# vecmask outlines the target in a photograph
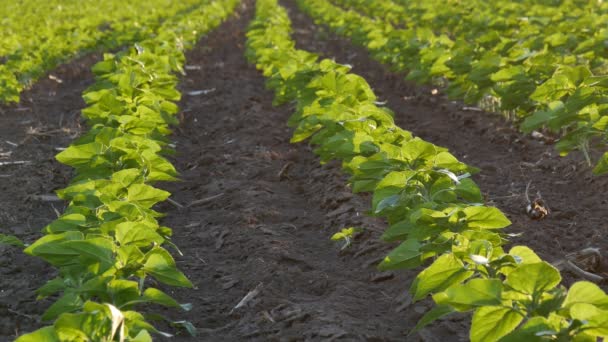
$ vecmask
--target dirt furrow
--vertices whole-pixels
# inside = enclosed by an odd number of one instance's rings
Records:
[[[81,133],[80,110],[86,105],[81,97],[82,92],[94,81],[90,70],[93,64],[101,58],[100,54],[93,54],[75,60],[59,67],[22,94],[19,105],[0,106],[0,233],[15,235],[27,243],[31,243],[41,236],[40,230],[64,211],[64,203],[53,198],[54,191],[66,186],[71,177],[71,169],[56,162],[54,156]],[[36,301],[36,290],[54,275],[54,268],[42,261],[26,255],[14,247],[0,245],[0,341],[12,340],[20,333],[33,330],[41,325],[39,316],[52,301]]]

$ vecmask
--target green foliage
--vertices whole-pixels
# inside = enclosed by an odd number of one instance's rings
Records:
[[[178,2],[168,7],[165,0],[137,1],[53,0],[49,1],[27,0],[7,3],[0,10],[0,15],[3,19],[0,34],[3,38],[0,51],[3,62],[0,66],[0,102],[18,102],[20,92],[30,86],[47,72],[70,59],[95,50],[112,50],[153,36],[165,19],[191,11],[197,7],[201,0],[187,0]]]
[[[184,50],[196,43],[201,35],[218,26],[236,6],[238,0],[223,0],[210,3],[202,3],[196,9],[173,16],[163,22],[153,38],[141,41],[133,48],[114,55],[108,54],[94,68],[97,82],[82,95],[89,106],[82,112],[92,129],[56,156],[57,160],[74,168],[76,175],[68,187],[58,191],[58,196],[70,203],[62,216],[44,228],[44,236],[26,248],[24,252],[43,259],[59,269],[59,275],[38,290],[39,299],[59,294],[59,299],[49,307],[42,317],[44,321],[54,321],[53,325],[19,337],[19,341],[151,341],[150,333],[159,333],[134,307],[143,304],[154,304],[190,310],[190,304],[180,304],[160,290],[149,286],[148,277],[170,286],[189,287],[194,286],[177,267],[174,258],[162,246],[170,241],[172,231],[157,221],[162,215],[153,209],[154,205],[167,199],[170,194],[153,186],[154,182],[176,180],[177,170],[161,155],[170,150],[165,136],[169,134],[177,109],[175,102],[179,100],[176,72],[180,72],[185,61]],[[189,322],[178,323],[194,331]]]
[[[563,155],[575,150],[582,150],[591,166],[588,150],[591,143],[608,142],[608,85],[606,73],[608,69],[608,54],[606,49],[607,29],[589,30],[595,23],[608,21],[608,5],[602,2],[590,1],[558,1],[547,3],[532,1],[471,1],[464,3],[456,1],[360,0],[335,0],[332,5],[328,0],[298,0],[300,7],[314,18],[317,23],[328,26],[334,31],[367,48],[375,59],[391,66],[394,70],[408,73],[407,78],[419,82],[447,85],[446,91],[449,96],[483,106],[488,100],[497,103],[486,109],[504,111],[517,117],[523,131],[527,132],[544,127],[563,135],[555,148]],[[604,155],[593,170],[597,175],[608,172],[607,155]]]
[[[341,161],[355,192],[365,191],[373,193],[371,214],[385,219],[390,224],[382,238],[400,243],[380,264],[381,269],[413,268],[430,263],[413,281],[410,290],[414,300],[420,300],[430,295],[438,305],[424,316],[415,329],[419,329],[439,318],[456,311],[474,313],[470,335],[472,341],[517,340],[522,337],[540,340],[586,340],[605,336],[608,322],[605,318],[607,295],[596,286],[585,282],[575,283],[569,291],[559,285],[561,277],[558,271],[525,246],[514,246],[508,253],[503,249],[507,239],[501,230],[510,225],[508,218],[497,208],[485,206],[479,189],[469,177],[477,170],[460,162],[445,149],[415,137],[395,125],[390,111],[375,104],[376,98],[365,80],[349,72],[349,67],[330,60],[319,60],[316,55],[297,49],[290,35],[290,22],[284,9],[274,0],[258,0],[256,15],[248,30],[247,56],[268,79],[267,86],[275,91],[275,103],[294,102],[296,110],[288,122],[294,129],[294,142],[310,139],[322,161],[335,160]],[[322,0],[300,1],[302,6],[319,18],[331,18],[336,29],[367,30],[367,22],[375,24],[374,29],[353,37],[374,39],[376,47],[387,43],[380,34],[387,26],[363,19],[357,22],[358,28],[345,24],[357,16],[352,12],[339,11]],[[496,69],[496,56],[489,54],[482,60],[483,70],[474,74],[478,80],[489,80]],[[418,35],[433,37],[433,32],[419,30]],[[448,45],[448,37],[434,37]],[[588,301],[582,292],[590,292]],[[509,77],[509,73],[502,73],[500,77]]]
[[[20,247],[22,248],[25,247],[24,243],[16,237],[11,235],[1,234],[0,235],[0,244],[11,245],[11,246]]]

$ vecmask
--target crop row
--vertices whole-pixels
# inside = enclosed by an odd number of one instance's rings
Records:
[[[562,134],[555,148],[563,155],[581,149],[591,167],[590,145],[598,143],[605,147],[608,137],[608,75],[607,30],[603,28],[596,30],[590,28],[594,22],[602,22],[608,19],[608,5],[589,1],[577,8],[578,1],[563,1],[561,6],[534,6],[528,3],[516,5],[508,1],[485,2],[476,0],[466,4],[429,1],[417,5],[407,1],[408,6],[399,6],[389,0],[368,1],[362,0],[336,0],[332,2],[351,10],[346,10],[325,0],[299,1],[300,7],[312,16],[316,21],[366,47],[376,59],[397,71],[408,73],[408,78],[420,82],[435,82],[446,86],[447,95],[473,103],[484,102],[512,114],[526,133],[544,127]],[[594,172],[599,175],[608,171],[608,152],[598,160]],[[381,15],[381,9],[386,9],[390,15]],[[357,11],[370,14],[365,16]]]
[[[59,294],[59,298],[43,314],[43,320],[54,320],[54,324],[21,337],[16,341],[151,341],[150,333],[159,333],[148,320],[163,319],[158,315],[144,315],[134,310],[135,306],[147,303],[189,309],[189,304],[180,305],[168,295],[155,287],[159,283],[173,286],[192,287],[190,281],[177,268],[173,257],[163,246],[177,247],[171,243],[172,230],[159,224],[158,219],[162,214],[152,209],[155,204],[168,198],[170,194],[151,185],[156,182],[176,180],[177,172],[170,162],[161,155],[172,151],[167,137],[178,110],[176,103],[181,97],[176,88],[178,79],[175,73],[180,72],[185,61],[184,50],[190,48],[205,33],[219,25],[236,6],[238,0],[218,0],[211,2],[203,2],[194,10],[167,19],[154,37],[137,43],[132,49],[115,54],[106,54],[103,60],[95,65],[96,83],[84,92],[83,96],[88,106],[81,113],[92,129],[55,157],[61,162],[75,168],[76,174],[69,186],[57,193],[70,204],[59,218],[44,228],[45,235],[27,248],[25,252],[43,259],[59,269],[59,275],[38,290],[39,299]],[[187,329],[192,327],[182,322]]]
[[[454,312],[473,312],[470,336],[472,341],[532,341],[565,340],[594,341],[598,337],[608,337],[608,295],[592,282],[577,282],[569,290],[560,284],[562,275],[552,265],[542,260],[527,246],[514,246],[507,253],[503,248],[508,236],[500,231],[511,223],[498,208],[485,206],[479,189],[469,176],[477,170],[460,162],[444,148],[436,146],[417,137],[395,125],[391,111],[376,104],[376,97],[364,79],[349,72],[349,67],[296,48],[290,36],[291,26],[286,11],[273,0],[258,0],[255,18],[248,30],[247,56],[268,79],[267,86],[275,91],[275,104],[294,102],[296,110],[288,123],[295,129],[292,142],[298,142],[309,138],[322,161],[341,160],[344,171],[351,175],[350,183],[354,192],[373,192],[371,213],[387,220],[389,225],[382,238],[401,243],[378,265],[382,269],[414,268],[431,262],[412,282],[410,291],[415,301],[431,296],[437,305],[422,317],[415,330],[419,329],[439,318]],[[313,0],[305,6],[319,4]],[[343,236],[353,232],[344,230]]]
[[[200,1],[190,0],[170,3],[166,0],[138,1],[60,1],[54,0],[50,1],[30,0],[31,1],[7,3],[2,12],[4,14],[0,31],[2,42],[0,46],[0,102],[18,102],[20,92],[57,65],[85,52],[95,49],[109,50],[146,39],[154,33],[166,18],[193,10]]]

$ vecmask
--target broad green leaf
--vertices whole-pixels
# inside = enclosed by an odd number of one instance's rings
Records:
[[[150,227],[144,224],[135,222],[124,222],[116,225],[116,240],[122,245],[127,245],[132,244],[141,247],[149,246],[150,244],[155,243],[160,245],[165,239]]]
[[[593,170],[593,173],[597,175],[601,175],[606,173],[607,171],[608,173],[608,152],[605,152],[597,163]]]
[[[103,310],[95,314],[87,313],[78,313],[74,314],[66,313],[61,315],[54,324],[56,331],[61,341],[82,341],[101,340],[102,336],[106,336],[109,335],[111,327],[109,318]]]
[[[28,334],[22,335],[15,340],[15,342],[61,342],[61,341],[55,331],[54,327],[50,326],[45,327]]]
[[[428,142],[422,140],[418,138],[415,138],[407,142],[402,145],[402,154],[405,161],[412,162],[422,159],[429,159],[435,156],[439,151],[436,146]]]
[[[403,220],[389,226],[383,234],[382,237],[383,240],[388,241],[405,240],[410,231],[416,226],[408,220]]]
[[[111,281],[107,285],[107,291],[111,298],[111,304],[120,307],[126,303],[131,301],[136,300],[140,297],[139,285],[136,281],[123,279],[116,279]]]
[[[559,100],[564,96],[571,94],[575,91],[576,85],[565,75],[561,74],[557,74],[536,88],[536,89],[530,97],[531,99],[540,103],[549,103],[554,101]]]
[[[558,270],[547,262],[539,262],[541,263],[523,264],[520,265],[507,276],[505,284],[518,291],[531,295],[538,296],[541,292],[551,290],[559,284],[561,280],[561,276]]]
[[[80,257],[86,257],[87,259],[91,259],[95,262],[99,263],[101,268],[99,271],[101,273],[114,265],[114,258],[113,254],[114,250],[114,246],[111,240],[107,238],[94,238],[80,241],[77,240],[62,242],[61,247],[69,251],[74,251]]]
[[[56,293],[60,291],[65,289],[67,285],[64,279],[60,277],[58,277],[51,280],[50,280],[37,290],[38,295],[37,299],[41,299]]]
[[[564,308],[570,308],[573,304],[582,303],[591,304],[603,310],[608,310],[608,296],[600,287],[593,283],[586,281],[580,281],[575,283],[570,287],[563,305]]]
[[[570,315],[573,319],[577,319],[585,323],[584,328],[584,332],[589,335],[597,336],[605,338],[608,337],[608,311],[599,309],[594,305],[583,303],[578,303],[571,306],[570,311]]]
[[[179,271],[177,269],[172,257],[170,256],[168,252],[162,249],[154,249],[148,256],[144,266],[144,271],[148,273],[159,281],[172,286],[189,287],[193,287],[192,283]]]
[[[150,208],[155,204],[162,201],[166,200],[170,195],[170,193],[166,191],[154,188],[154,187],[144,184],[134,184],[128,188],[128,200],[136,202],[145,208]]]
[[[152,342],[152,338],[150,334],[149,334],[147,330],[141,330],[134,338],[130,339],[130,342]]]
[[[467,207],[462,211],[466,214],[467,227],[474,229],[500,229],[509,226],[511,223],[500,210],[494,207],[476,206]]]
[[[513,246],[509,252],[509,254],[515,257],[518,263],[524,264],[528,264],[539,263],[543,261],[528,247],[524,246]]]
[[[435,167],[449,170],[454,173],[467,171],[469,168],[467,165],[461,162],[454,156],[450,152],[443,151],[436,154],[433,162]]]
[[[497,341],[498,340],[512,331],[521,323],[524,317],[510,308],[498,306],[485,306],[477,309],[473,315],[470,333],[471,342]]]
[[[72,292],[66,292],[46,310],[43,314],[41,318],[44,321],[54,320],[62,314],[72,312],[77,310],[81,308],[84,303],[80,297],[76,293]]]
[[[50,263],[57,266],[67,263],[74,263],[74,258],[78,256],[78,252],[73,250],[64,248],[62,245],[63,242],[73,240],[79,240],[83,239],[83,234],[75,231],[70,231],[65,233],[45,235],[24,250],[25,253],[43,258]]]
[[[507,68],[502,69],[495,73],[491,75],[491,77],[492,81],[497,82],[502,82],[512,80],[517,76],[521,75],[525,73],[525,68],[524,70],[523,66],[518,65],[516,66],[511,66]]]
[[[16,237],[11,235],[0,234],[0,244],[10,245],[13,246],[23,248],[25,247],[24,243]]]
[[[460,183],[456,185],[456,193],[462,198],[466,201],[473,203],[479,203],[483,202],[483,197],[479,188],[471,179],[466,178],[460,180]]]
[[[86,144],[80,145],[73,145],[56,155],[56,159],[61,163],[75,167],[78,167],[86,164],[91,163],[94,156],[98,156],[102,154],[103,147],[101,144],[94,142]]]
[[[58,233],[68,231],[78,231],[80,227],[86,224],[87,220],[85,216],[76,212],[71,214],[65,214],[61,216],[56,220],[51,223],[44,228],[45,233]]]
[[[422,318],[418,321],[416,325],[408,335],[416,332],[440,318],[455,312],[449,305],[438,305],[433,307],[430,311],[426,312]]]
[[[141,170],[134,168],[127,168],[129,169],[124,169],[116,172],[112,174],[111,179],[114,182],[120,184],[123,188],[127,188],[133,185],[138,182],[141,182]]]
[[[376,207],[374,212],[377,214],[388,208],[391,208],[396,206],[399,202],[401,196],[397,194],[396,195],[392,195],[384,198],[377,203]]]
[[[501,342],[519,342],[523,341],[538,342],[547,341],[544,335],[557,335],[558,333],[548,320],[544,317],[537,316],[531,318],[522,326],[500,339]]]
[[[413,239],[409,239],[402,243],[388,254],[378,266],[379,269],[384,270],[400,269],[404,268],[407,269],[419,266],[422,260],[421,261],[420,241]]]
[[[192,308],[192,304],[180,304],[171,297],[163,292],[157,289],[153,288],[147,288],[144,292],[142,299],[151,302],[169,307],[177,307],[181,308],[186,311],[188,311]]]
[[[443,302],[440,304],[475,306],[501,305],[502,283],[499,279],[473,279],[462,285],[457,285],[449,288],[445,291],[447,302]]]
[[[417,275],[409,291],[413,294],[414,300],[419,300],[431,293],[443,291],[449,287],[459,284],[473,275],[473,271],[466,270],[463,263],[452,254],[444,254],[438,258],[427,268]]]

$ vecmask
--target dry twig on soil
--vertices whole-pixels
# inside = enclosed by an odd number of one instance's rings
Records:
[[[236,310],[246,305],[259,294],[263,286],[263,282],[260,282],[254,289],[247,293],[243,299],[231,310],[229,314],[231,314]]]

